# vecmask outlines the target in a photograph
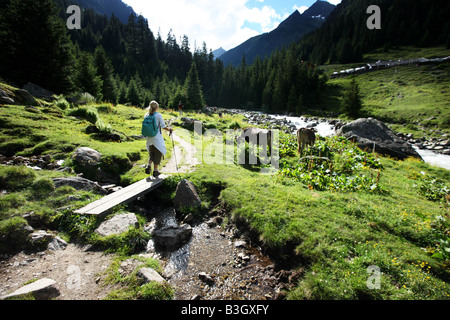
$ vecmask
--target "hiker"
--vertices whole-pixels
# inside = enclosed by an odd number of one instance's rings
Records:
[[[184,107],[181,101],[180,100],[178,108],[180,115],[181,116],[183,116],[183,107]]]
[[[161,114],[157,112],[159,109],[159,105],[156,101],[152,101],[147,109],[148,111],[145,117],[147,117],[150,115],[155,115],[156,124],[158,128],[158,133],[153,137],[146,137],[147,141],[147,150],[149,153],[150,157],[148,165],[145,170],[146,174],[151,174],[151,164],[154,163],[154,167],[153,176],[157,177],[161,174],[158,170],[158,166],[159,166],[163,157],[167,152],[163,135],[162,134],[162,129],[171,133],[172,135],[173,129],[171,128],[167,128],[163,118]]]

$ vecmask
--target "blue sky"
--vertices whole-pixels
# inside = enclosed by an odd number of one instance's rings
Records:
[[[191,48],[201,47],[204,41],[208,48],[214,50],[220,47],[229,50],[245,41],[249,38],[274,29],[291,14],[296,10],[302,12],[312,5],[316,0],[228,0],[224,1],[210,0],[122,0],[127,4],[133,7],[134,11],[148,19],[150,28],[156,36],[159,31],[163,39],[167,39],[167,35],[172,28],[173,34],[179,39],[184,35],[188,36]],[[336,5],[342,0],[327,0]]]

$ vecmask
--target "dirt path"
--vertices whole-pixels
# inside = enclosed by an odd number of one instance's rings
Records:
[[[104,272],[113,262],[115,255],[107,255],[102,252],[92,252],[74,244],[69,244],[65,249],[55,251],[49,250],[29,254],[22,252],[13,256],[6,256],[0,257],[0,296],[10,294],[21,287],[30,280],[48,278],[55,280],[60,293],[56,300],[100,300],[106,297],[114,288],[110,287],[104,287],[101,280],[105,276]],[[161,171],[166,174],[177,174],[177,163],[179,173],[191,172],[199,162],[195,156],[196,150],[194,146],[174,134],[173,139],[178,144],[175,148],[175,155]]]
[[[22,252],[5,260],[0,260],[0,296],[11,293],[23,286],[25,282],[36,279],[49,278],[56,281],[56,285],[60,293],[56,300],[100,300],[106,297],[113,287],[102,287],[102,280],[105,276],[105,272],[113,261],[114,255],[107,255],[102,252],[95,252],[85,251],[83,247],[80,247],[70,243],[64,250],[59,250],[55,251],[47,250],[42,252],[27,254]]]
[[[197,151],[194,145],[190,144],[180,137],[174,132],[173,135],[173,141],[179,145],[175,145],[175,154],[161,171],[161,173],[166,174],[173,174],[177,173],[177,164],[178,166],[178,172],[182,173],[191,172],[193,171],[196,165],[200,164],[199,160],[197,159],[195,155]],[[173,145],[171,145],[166,148],[173,148]]]

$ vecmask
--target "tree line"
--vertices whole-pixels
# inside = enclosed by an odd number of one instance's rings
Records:
[[[334,63],[345,63],[359,62],[363,59],[363,54],[382,47],[386,51],[393,47],[400,46],[411,46],[422,47],[445,46],[450,49],[450,2],[446,0],[364,0],[343,0],[331,14],[321,28],[305,37],[297,45],[297,52],[302,58],[317,64]],[[368,16],[366,10],[371,5],[377,5],[381,10],[381,30],[368,30],[366,23]]]
[[[187,108],[199,109],[206,105],[230,108],[242,108],[263,109],[269,111],[299,111],[304,104],[315,104],[325,81],[314,68],[295,57],[293,51],[281,50],[265,61],[259,59],[250,66],[245,63],[245,57],[240,67],[225,67],[220,60],[216,60],[205,43],[191,50],[188,37],[184,35],[178,39],[171,30],[164,40],[159,31],[155,37],[144,17],[131,14],[126,25],[115,16],[100,15],[89,9],[82,11],[82,30],[67,30],[65,23],[68,17],[65,11],[70,4],[68,0],[5,0],[0,5],[0,60],[0,77],[19,86],[31,81],[57,93],[71,94],[75,92],[88,92],[99,100],[115,103],[129,103],[136,106],[146,106],[152,100],[158,100],[162,106],[176,107],[181,100]]]

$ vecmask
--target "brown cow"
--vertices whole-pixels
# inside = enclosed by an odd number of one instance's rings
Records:
[[[302,128],[297,131],[297,138],[299,147],[298,151],[301,155],[304,149],[306,145],[312,146],[314,146],[316,140],[315,129]]]

